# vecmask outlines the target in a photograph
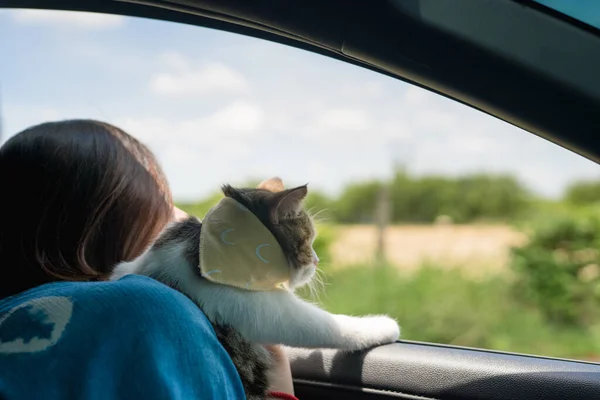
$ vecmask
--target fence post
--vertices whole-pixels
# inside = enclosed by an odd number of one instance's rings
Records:
[[[384,182],[381,187],[378,194],[378,199],[376,209],[377,238],[375,259],[379,267],[386,264],[386,248],[385,237],[387,228],[390,223],[391,215],[390,183]]]

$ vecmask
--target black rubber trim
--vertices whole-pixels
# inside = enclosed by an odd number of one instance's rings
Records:
[[[344,396],[344,399],[347,399],[348,393],[341,392],[349,392],[355,396],[361,396],[358,398],[398,398],[410,400],[441,400],[436,398],[409,394],[391,390],[364,388],[352,385],[333,384],[328,382],[293,378],[296,395],[302,399],[315,399],[315,392],[319,393],[320,397],[327,398],[331,398],[332,392],[337,396]]]

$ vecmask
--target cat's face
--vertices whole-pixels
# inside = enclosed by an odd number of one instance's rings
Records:
[[[273,234],[283,250],[288,260],[291,272],[289,285],[293,289],[301,286],[309,282],[315,273],[319,260],[312,246],[316,236],[316,231],[312,219],[304,209],[302,204],[307,194],[307,185],[285,190],[280,178],[272,178],[263,182],[256,188],[237,189],[227,185],[223,187],[223,192],[226,196],[234,199],[252,211]]]

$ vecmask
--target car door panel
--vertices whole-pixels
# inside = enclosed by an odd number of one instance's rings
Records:
[[[331,398],[331,394],[345,392],[344,398],[368,399],[383,398],[474,399],[498,400],[503,399],[600,399],[600,364],[537,357],[454,347],[406,342],[400,342],[363,352],[349,353],[331,350],[317,350],[293,349],[289,352],[299,398]]]

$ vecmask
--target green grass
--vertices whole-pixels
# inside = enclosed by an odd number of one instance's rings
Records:
[[[402,328],[402,339],[422,341],[567,358],[590,359],[600,354],[600,327],[584,330],[552,325],[543,319],[542,314],[535,309],[517,301],[510,283],[501,277],[492,277],[482,281],[474,281],[464,277],[459,271],[425,266],[415,273],[403,275],[391,267],[364,267],[342,269],[328,274],[327,283],[318,301],[329,312],[359,315],[382,313],[390,315],[398,320]],[[300,294],[308,297],[307,291]]]

